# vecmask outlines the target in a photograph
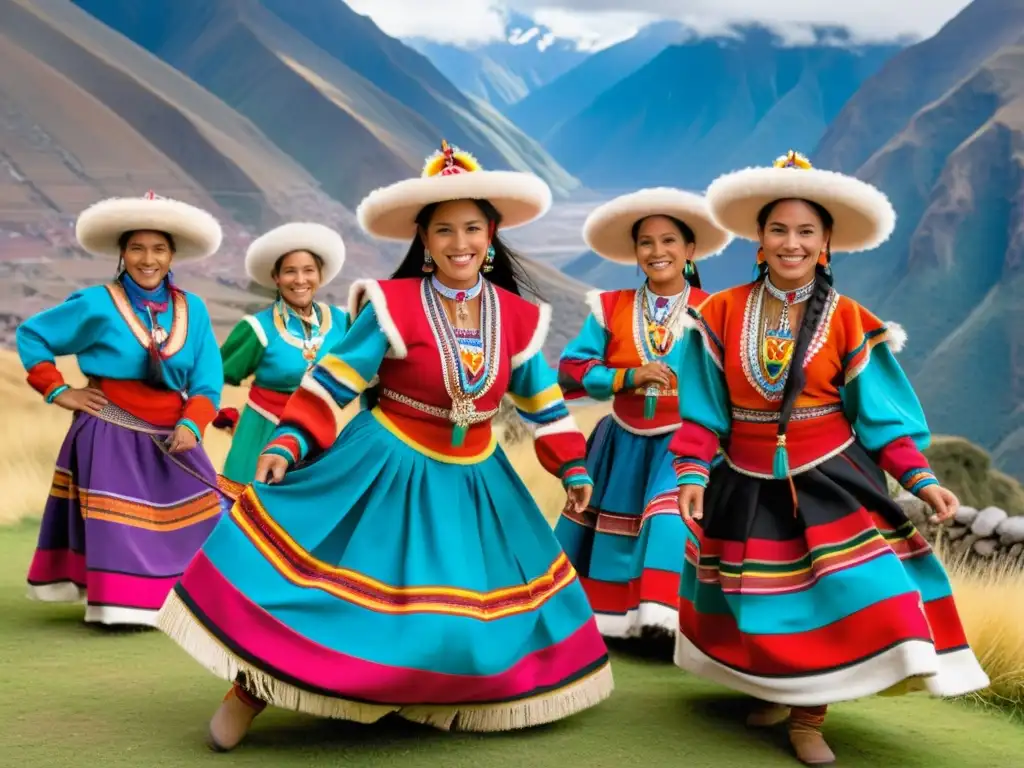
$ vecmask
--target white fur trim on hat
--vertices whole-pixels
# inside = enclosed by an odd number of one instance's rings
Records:
[[[766,204],[781,199],[803,199],[812,201],[827,209],[835,221],[829,245],[834,252],[858,252],[876,248],[890,237],[895,228],[896,212],[886,195],[875,187],[857,178],[836,172],[813,168],[761,167],[742,170],[723,175],[711,183],[706,193],[707,202],[714,218],[719,225],[740,237],[754,241],[758,240],[757,215]]]
[[[94,256],[119,258],[120,254],[118,241],[124,232],[147,230],[166,232],[172,236],[176,245],[175,260],[180,261],[204,259],[214,254],[220,247],[223,235],[219,222],[208,212],[183,202],[156,196],[133,198],[111,198],[100,201],[82,211],[76,222],[76,238],[83,249]]]
[[[416,217],[425,206],[434,203],[466,199],[484,199],[491,203],[502,215],[501,228],[506,229],[526,224],[543,216],[551,206],[552,196],[550,188],[541,178],[529,173],[506,171],[490,171],[479,170],[443,176],[439,175],[408,179],[370,192],[358,205],[356,215],[360,225],[367,234],[383,239],[410,241],[417,233]]]
[[[654,215],[670,216],[682,221],[692,230],[695,236],[694,261],[719,253],[730,243],[732,236],[715,223],[703,196],[675,188],[661,187],[644,189],[612,199],[592,211],[583,225],[583,237],[588,246],[597,254],[610,261],[628,264],[636,264],[635,246],[631,232],[635,222]]]
[[[317,254],[323,261],[321,285],[326,285],[339,275],[345,262],[346,250],[341,234],[322,224],[307,222],[291,222],[280,226],[265,233],[251,243],[246,251],[245,266],[249,278],[262,286],[272,289],[276,287],[272,274],[273,266],[283,255],[302,250]]]

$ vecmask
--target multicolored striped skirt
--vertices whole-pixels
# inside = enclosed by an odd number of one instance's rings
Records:
[[[676,662],[681,668],[764,701],[793,706],[820,706],[867,696],[925,690],[936,696],[956,696],[987,687],[989,681],[967,642],[948,579],[941,563],[897,503],[889,498],[884,474],[856,443],[840,455],[793,477],[800,507],[795,512],[789,482],[749,477],[722,463],[712,471],[705,498],[703,519],[692,524],[696,539],[688,544],[682,578]]]
[[[85,621],[89,623],[154,626],[157,612],[171,589],[214,528],[225,505],[216,489],[217,475],[202,446],[170,457],[153,441],[166,439],[167,431],[147,424],[109,404],[101,418],[78,412],[59,452],[49,497],[44,510],[37,547],[28,572],[29,598],[50,602],[86,602]]]
[[[580,575],[603,636],[622,638],[661,633],[674,634],[678,621],[678,602],[680,575],[688,532],[678,512],[678,489],[668,445],[673,435],[639,436],[623,428],[609,414],[597,424],[588,442],[587,469],[595,483],[590,508],[581,515],[564,513],[554,528],[557,538]]]
[[[279,485],[249,485],[193,561],[161,611],[158,626],[207,669],[226,680],[241,680],[248,692],[269,704],[321,716],[371,723],[390,713],[439,728],[479,731],[510,730],[558,720],[599,703],[611,693],[613,682],[607,651],[580,583],[537,506],[499,446],[465,464],[420,452],[376,411],[360,411],[319,459],[289,471]]]

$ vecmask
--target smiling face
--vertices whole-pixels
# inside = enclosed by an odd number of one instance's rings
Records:
[[[825,249],[831,232],[829,226],[814,207],[802,200],[784,200],[776,203],[759,229],[760,240],[773,284],[782,289],[790,289],[802,286],[811,281],[820,255]]]
[[[285,254],[275,267],[274,280],[283,299],[292,306],[301,310],[308,308],[312,303],[321,281],[321,266],[316,257],[309,251],[301,250]]]
[[[489,221],[479,207],[472,200],[461,200],[443,203],[436,208],[421,237],[436,267],[438,279],[450,288],[465,289],[475,285],[489,245]]]
[[[653,288],[678,284],[679,288],[674,293],[682,290],[684,281],[683,272],[686,261],[693,258],[695,244],[686,241],[678,226],[668,216],[656,215],[644,219],[637,230],[635,251],[638,263]]]
[[[126,271],[133,281],[145,290],[156,289],[169,272],[174,253],[173,245],[163,233],[145,230],[132,232],[123,245],[121,253]]]

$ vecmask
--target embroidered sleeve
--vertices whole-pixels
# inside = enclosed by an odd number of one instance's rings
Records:
[[[334,408],[343,408],[365,391],[376,374],[390,346],[389,340],[379,323],[375,306],[371,304],[361,309],[349,330],[303,378],[299,387],[288,400],[276,429],[263,453],[283,456],[292,464],[314,456],[328,448],[337,439],[338,423]]]
[[[212,324],[206,306],[198,297],[191,295],[189,299],[190,320],[189,325],[189,334],[196,334],[194,365],[188,376],[187,399],[178,426],[186,426],[201,441],[207,427],[216,417],[224,385],[223,366]]]
[[[228,385],[237,386],[243,381],[253,375],[259,365],[268,344],[267,334],[257,318],[248,314],[236,325],[220,349],[225,381]]]
[[[567,401],[587,396],[597,400],[607,400],[618,392],[633,387],[634,368],[615,369],[605,365],[605,353],[609,335],[601,317],[594,313],[601,309],[598,299],[598,307],[588,315],[579,333],[567,346],[559,360],[558,380]]]
[[[669,449],[674,455],[673,463],[679,485],[697,485],[706,486],[713,461],[718,450],[720,439],[729,432],[731,425],[730,402],[722,365],[724,354],[723,336],[720,329],[724,327],[724,303],[708,300],[700,309],[688,308],[686,328],[677,343],[682,345],[680,352],[679,403],[681,424],[670,442]]]
[[[922,407],[908,379],[895,357],[893,347],[901,348],[906,334],[896,333],[895,345],[891,327],[851,300],[842,312],[843,378],[840,394],[845,412],[862,446],[874,455],[881,468],[899,481],[904,488],[913,493],[937,482],[922,451],[930,444],[930,433]]]
[[[538,351],[513,371],[509,386],[509,395],[518,412],[528,425],[533,435],[536,455],[544,469],[561,480],[565,487],[593,484],[585,468],[586,440],[566,406],[555,372],[546,362],[542,352]]]
[[[92,304],[87,294],[90,289],[73,292],[64,302],[24,320],[15,332],[16,346],[21,361],[28,373],[27,382],[49,402],[68,387],[55,364],[56,357],[75,355],[84,352],[99,339],[103,331],[102,324],[98,317],[93,317]]]

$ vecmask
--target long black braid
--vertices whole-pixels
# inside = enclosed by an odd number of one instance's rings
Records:
[[[806,383],[804,363],[808,349],[827,305],[833,282],[833,276],[830,268],[831,252],[827,250],[827,265],[816,264],[814,289],[803,317],[795,342],[784,385],[777,432],[779,450],[784,452],[786,434],[795,404]],[[816,211],[826,232],[832,232],[833,218],[824,207],[812,201],[803,200]],[[773,208],[781,201],[775,200],[762,208],[757,217],[759,226],[763,232]],[[766,279],[768,272],[767,264],[762,262],[759,266],[759,280]],[[795,507],[797,503],[795,490],[789,477]],[[786,462],[786,476],[790,477],[787,457]]]

